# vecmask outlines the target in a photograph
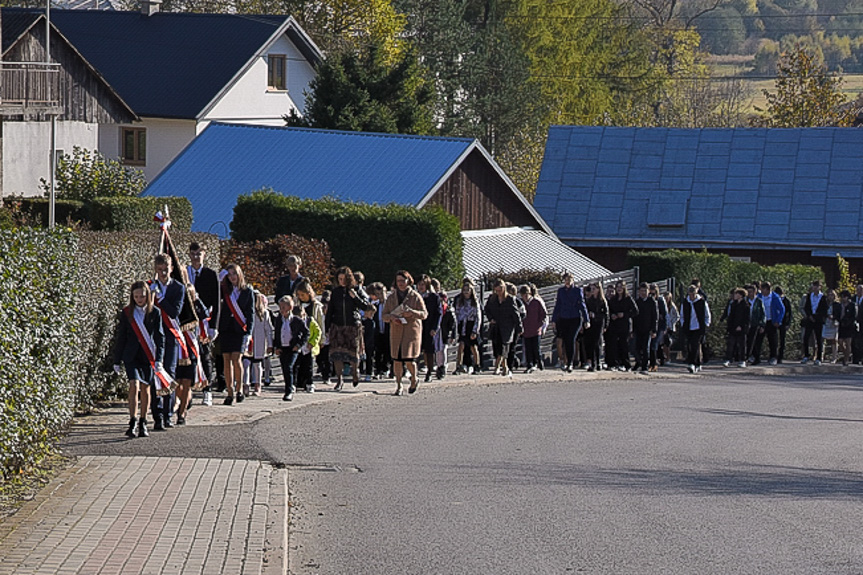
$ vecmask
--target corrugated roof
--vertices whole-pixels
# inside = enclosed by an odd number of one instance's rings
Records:
[[[479,278],[483,273],[502,271],[511,273],[524,269],[539,269],[552,268],[560,272],[567,271],[571,272],[577,281],[592,279],[608,275],[610,271],[544,232],[536,230],[512,227],[489,230],[462,231],[463,259],[466,275],[472,278]]]
[[[555,126],[550,129],[534,206],[563,241],[594,245],[626,245],[649,247],[700,245],[729,246],[735,243],[815,247],[857,246],[863,237],[863,130],[846,128],[759,129],[686,129]]]
[[[288,16],[270,16],[158,12],[150,17],[140,13],[97,10],[62,10],[52,10],[51,20],[60,31],[104,77],[139,116],[194,119],[267,42],[276,31],[288,21]]]
[[[418,205],[446,173],[474,143],[472,139],[432,137],[211,123],[149,186],[143,194],[154,196],[182,195],[190,199],[194,212],[193,230],[223,234],[228,228],[238,196],[263,188],[271,188],[278,192],[313,199],[329,196],[368,203]]]

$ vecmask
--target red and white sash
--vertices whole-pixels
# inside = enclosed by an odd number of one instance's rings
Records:
[[[157,370],[155,357],[156,349],[154,341],[144,326],[143,318],[136,316],[134,312],[133,306],[127,306],[124,310],[130,323],[132,328],[154,371],[155,376],[154,381],[157,395],[163,396],[168,395],[173,392],[177,385],[174,379],[160,366]]]
[[[179,348],[178,365],[190,365],[190,353],[185,338],[181,335],[182,331],[178,319],[170,317],[160,304],[164,298],[164,294],[158,293],[156,299],[156,305],[160,310],[164,326],[170,331],[174,338],[178,343]]]
[[[240,327],[243,332],[246,332],[247,328],[246,319],[238,303],[239,291],[231,290],[224,299],[233,317]],[[252,348],[253,344],[250,337],[249,348]],[[241,350],[241,353],[247,353],[248,349],[246,350]]]
[[[196,373],[193,385],[197,388],[206,384],[207,379],[203,369],[200,350],[197,338],[192,330],[183,332],[186,345],[196,360]]]

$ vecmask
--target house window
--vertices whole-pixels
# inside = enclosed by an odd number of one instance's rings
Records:
[[[123,163],[133,165],[146,165],[146,128],[121,128],[121,156]]]
[[[268,88],[274,90],[286,90],[286,55],[276,55],[270,54],[268,57]]]

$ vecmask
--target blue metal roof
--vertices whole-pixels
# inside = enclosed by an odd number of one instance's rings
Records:
[[[143,194],[153,196],[187,196],[192,203],[194,214],[193,230],[223,234],[228,228],[238,196],[264,188],[271,188],[278,192],[313,199],[329,196],[368,203],[418,205],[474,143],[472,139],[432,137],[212,123],[149,185]]]
[[[688,129],[557,126],[550,128],[534,206],[561,239],[573,245],[626,245],[636,247],[730,246],[736,243],[829,248],[860,245],[863,233],[863,129],[844,128],[756,129]]]
[[[150,17],[140,13],[97,10],[51,10],[51,21],[70,42],[98,71],[139,116],[194,119],[266,43],[276,31],[288,21],[288,16],[271,16],[158,12]],[[308,51],[308,47],[297,41],[296,30],[292,38],[299,49]]]

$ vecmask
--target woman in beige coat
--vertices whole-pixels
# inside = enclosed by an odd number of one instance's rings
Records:
[[[416,358],[421,354],[422,321],[428,314],[422,296],[412,288],[413,278],[407,271],[401,270],[396,273],[394,289],[386,299],[383,310],[383,320],[391,325],[390,338],[392,359],[397,385],[394,395],[402,395],[402,378],[406,367],[410,373],[411,384],[408,393],[414,393],[418,387]]]

